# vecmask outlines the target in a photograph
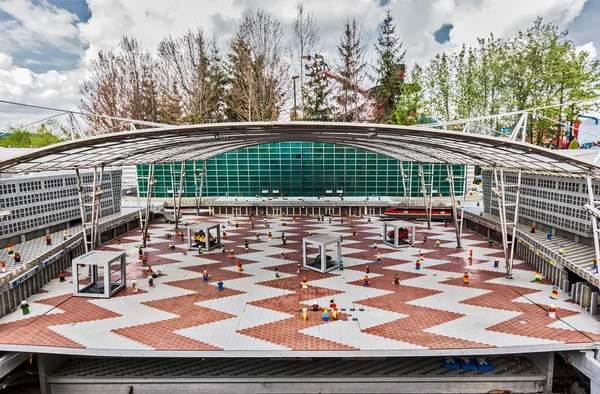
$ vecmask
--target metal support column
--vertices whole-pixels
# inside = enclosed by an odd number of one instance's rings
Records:
[[[204,176],[205,178],[207,162],[204,159],[203,164],[202,172],[200,173],[196,170],[196,162],[194,162],[194,179],[195,187],[196,207],[197,215],[200,216],[200,210],[203,192]],[[200,184],[199,188],[198,190],[197,182],[197,178],[200,174]]]
[[[143,225],[141,229],[142,230],[141,234],[142,238],[142,247],[145,248],[146,244],[148,231],[150,214],[151,204],[151,199],[153,187],[156,182],[154,179],[154,171],[155,167],[154,164],[150,164],[148,176],[147,181],[147,194],[145,211]]]
[[[104,169],[103,165],[100,170],[99,179],[98,178],[98,171],[97,167],[94,167],[93,172],[93,181],[91,185],[84,185],[82,181],[79,169],[76,169],[77,187],[79,195],[80,208],[80,212],[82,220],[82,235],[84,242],[85,253],[95,249],[96,246],[99,239],[98,234],[98,225],[100,209],[100,203],[102,192],[102,185]],[[87,220],[86,206],[90,206],[91,210],[90,221]],[[91,187],[91,191],[89,194],[91,201],[90,203],[86,202],[88,194],[85,189]],[[90,234],[88,238],[87,230],[90,229]]]
[[[468,187],[468,181],[469,183],[468,174],[468,166],[464,165],[466,166],[463,166],[464,171],[463,174],[463,191],[462,202],[460,208],[460,213],[461,211],[459,222],[459,238],[462,239],[464,216],[465,205]]]
[[[457,213],[458,209],[456,202],[456,195],[454,177],[455,179],[452,169],[452,165],[446,164],[448,175],[445,181],[449,183],[450,194],[452,209],[453,218],[456,236],[457,248],[461,248],[462,223],[462,219],[459,224],[459,222]]]
[[[178,229],[178,225],[181,212],[181,205],[184,188],[185,170],[186,164],[184,160],[181,165],[181,169],[179,182],[178,197],[176,201],[176,204],[174,208],[175,218],[175,229]]]
[[[598,220],[600,217],[600,201],[595,200],[593,187],[592,182],[591,176],[589,173],[586,175],[586,179],[588,192],[589,203],[584,205],[583,207],[590,215],[592,222],[592,231],[594,240],[595,254],[597,261],[600,261],[600,244],[599,237],[600,229],[598,226]]]
[[[403,189],[404,199],[404,203],[405,205],[408,204],[408,197],[406,183],[406,175],[403,168],[404,162],[400,161],[399,164],[401,173]]]
[[[141,209],[140,191],[140,187],[138,174],[137,169],[137,164],[135,167],[135,175],[136,191],[137,207],[139,214],[139,224],[140,230],[143,230],[144,221],[143,219],[143,215],[141,212],[142,207]]]
[[[512,273],[514,254],[514,246],[519,214],[519,204],[521,184],[521,177],[522,173],[520,169],[517,174],[517,184],[506,184],[504,177],[504,173],[502,169],[499,170],[494,167],[494,177],[496,185],[491,191],[497,195],[498,201],[501,226],[507,278],[512,278]],[[508,188],[515,189],[515,203],[507,203],[506,192]],[[509,223],[507,219],[506,208],[513,206],[514,210],[513,218]],[[511,236],[510,242],[508,239],[509,232]]]
[[[428,229],[431,229],[431,215],[432,205],[433,183],[433,176],[434,164],[431,164],[431,173],[425,173],[421,162],[419,162],[419,175],[421,182],[421,191],[423,196],[427,219]],[[429,185],[426,184],[425,179],[426,174],[431,176]]]

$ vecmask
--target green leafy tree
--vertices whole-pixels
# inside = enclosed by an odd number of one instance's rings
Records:
[[[13,127],[9,128],[8,132],[0,137],[0,146],[7,148],[39,148],[55,144],[66,141],[66,139],[56,135],[43,123],[39,128],[33,131]]]
[[[419,65],[415,65],[409,77],[401,86],[400,94],[395,103],[395,107],[387,123],[402,125],[415,125],[420,123],[421,119],[430,117],[430,113],[423,89],[423,71]]]
[[[381,113],[378,115],[379,121],[383,121],[387,120],[394,109],[395,102],[400,98],[402,81],[404,72],[404,63],[405,51],[402,50],[403,44],[396,34],[392,16],[389,8],[380,28],[378,40],[375,49],[378,57],[377,64],[375,68],[377,76],[377,86],[375,90],[376,100],[381,109]]]

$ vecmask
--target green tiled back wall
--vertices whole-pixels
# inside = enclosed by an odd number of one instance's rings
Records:
[[[280,142],[239,149],[207,160],[207,172],[203,189],[203,196],[248,196],[263,195],[262,190],[277,190],[285,196],[313,196],[326,195],[326,190],[332,190],[335,195],[337,190],[343,190],[344,196],[404,196],[400,166],[401,162],[387,156],[355,148],[315,142]],[[153,191],[153,197],[162,198],[171,197],[172,183],[178,191],[181,163],[155,165],[155,178],[157,182]],[[404,170],[407,177],[406,184],[411,197],[421,197],[417,163],[403,162]],[[434,190],[436,195],[449,196],[446,165],[434,165]],[[187,161],[184,184],[184,197],[195,197],[193,163]],[[141,196],[146,197],[148,165],[139,165],[137,169]],[[464,166],[453,166],[454,176],[463,176]],[[462,193],[463,187],[462,182],[456,179],[457,194]],[[202,161],[197,161],[196,165],[197,171],[201,171]],[[424,164],[425,172],[431,171],[431,164]]]

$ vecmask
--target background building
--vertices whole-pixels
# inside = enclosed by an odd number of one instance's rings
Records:
[[[67,227],[71,221],[81,222],[81,217],[77,187],[77,180],[73,171],[53,171],[10,176],[5,174],[0,181],[0,211],[7,211],[8,215],[0,217],[0,247],[5,247],[9,243],[17,244]],[[100,218],[118,212],[121,208],[121,169],[105,169],[103,183],[103,191],[100,203]],[[82,171],[82,180],[84,187],[93,183],[93,173]],[[91,206],[86,206],[86,212],[91,215]],[[91,198],[86,196],[84,203],[89,203]]]
[[[207,160],[207,170],[202,196],[270,196],[274,195],[315,197],[320,196],[336,196],[340,194],[347,196],[405,196],[404,185],[407,197],[422,197],[417,163],[403,162],[387,156],[355,148],[315,142],[280,142],[239,149]],[[172,190],[178,190],[182,163],[156,164],[154,176],[157,182],[153,191],[153,198],[172,198]],[[433,169],[433,184],[434,196],[449,196],[449,187],[446,179],[448,174],[445,166],[424,164],[427,185],[431,183],[430,174]],[[203,162],[188,162],[186,166],[183,197],[195,197],[200,184],[198,176],[202,171]],[[140,196],[146,197],[148,165],[139,165],[138,170]],[[464,166],[453,166],[453,172],[456,177],[463,177]],[[457,179],[456,189],[457,195],[461,195],[464,187],[462,182]],[[402,178],[403,170],[405,175],[404,184]]]

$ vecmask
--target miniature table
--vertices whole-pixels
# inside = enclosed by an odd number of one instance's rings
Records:
[[[341,239],[338,237],[326,235],[317,235],[303,238],[303,265],[304,267],[318,272],[325,273],[338,268],[341,261]],[[307,260],[307,247],[315,247],[319,249],[319,253],[313,261],[309,263]],[[327,256],[327,246],[331,246],[332,250],[336,257]]]
[[[91,251],[72,260],[72,266],[74,290],[73,296],[100,298],[109,298],[126,286],[125,280],[126,276],[126,252]],[[119,263],[119,267],[113,273],[112,266]],[[108,282],[110,286],[105,285]]]
[[[221,246],[221,237],[219,223],[201,223],[190,226],[187,229],[188,243],[188,249],[203,248],[207,251]]]
[[[414,246],[415,240],[415,231],[414,224],[406,221],[397,220],[395,221],[383,221],[383,243],[391,246],[395,248],[405,248],[409,246],[409,240]],[[400,238],[400,231],[403,229],[408,230],[408,234],[406,240]],[[393,235],[390,240],[388,239],[390,230],[393,231]]]

